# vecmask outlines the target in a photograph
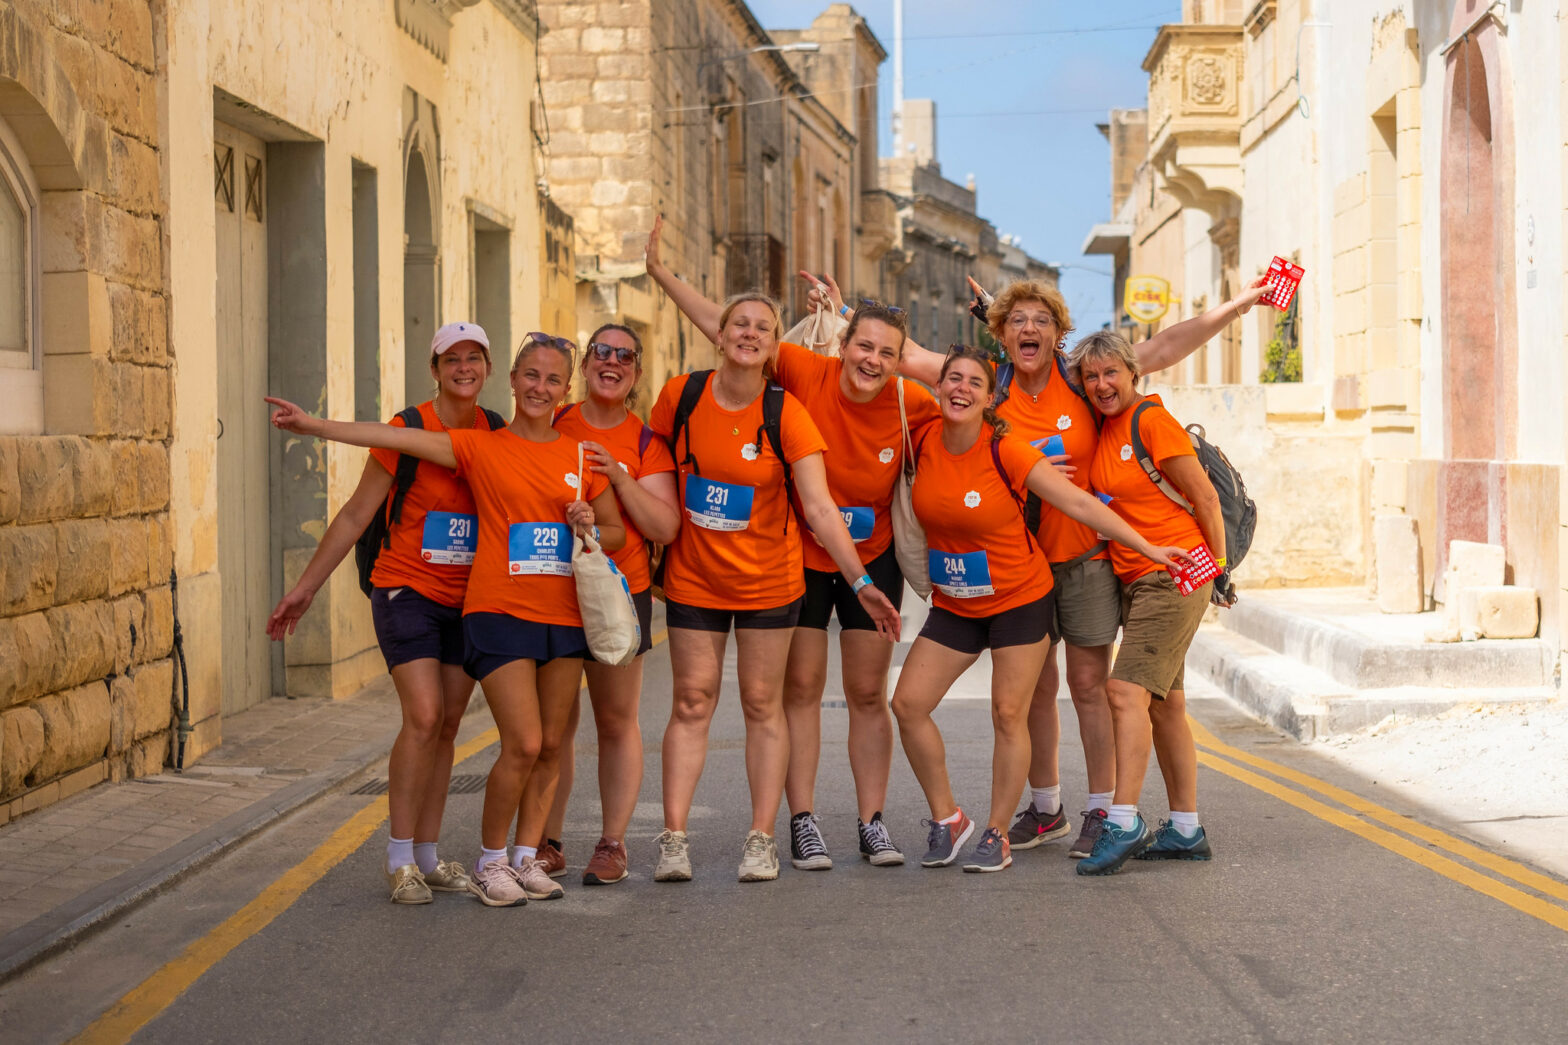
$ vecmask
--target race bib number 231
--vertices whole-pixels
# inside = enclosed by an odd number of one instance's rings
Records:
[[[693,524],[708,530],[727,531],[741,531],[748,527],[753,506],[754,488],[749,486],[726,483],[692,474],[685,484],[684,505],[688,518]]]

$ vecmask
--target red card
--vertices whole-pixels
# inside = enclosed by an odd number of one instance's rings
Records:
[[[1183,568],[1167,567],[1181,595],[1187,596],[1221,573],[1206,544],[1201,543],[1188,553],[1194,564]]]
[[[1271,262],[1265,276],[1268,282],[1268,289],[1261,299],[1262,302],[1283,310],[1288,308],[1304,275],[1304,268],[1276,255]]]

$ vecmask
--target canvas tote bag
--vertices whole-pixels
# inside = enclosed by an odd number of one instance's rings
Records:
[[[890,514],[896,558],[906,583],[923,600],[929,601],[932,589],[929,573],[928,550],[926,535],[914,512],[912,505],[912,486],[916,470],[912,443],[905,406],[903,378],[896,378],[904,448],[902,467],[896,482]]]
[[[581,617],[590,652],[596,661],[615,666],[628,666],[636,656],[641,641],[640,626],[634,602],[626,578],[591,535],[578,536],[574,532],[572,558],[573,573]],[[578,455],[579,492],[585,488],[582,446],[579,442]]]

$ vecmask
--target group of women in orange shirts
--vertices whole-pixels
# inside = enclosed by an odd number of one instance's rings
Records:
[[[933,709],[983,649],[992,656],[993,779],[987,819],[962,866],[981,873],[1009,867],[1012,851],[1069,834],[1057,780],[1056,643],[1066,642],[1066,673],[1085,747],[1091,803],[1074,850],[1081,873],[1111,873],[1133,856],[1207,859],[1208,843],[1196,821],[1195,756],[1183,758],[1180,662],[1211,590],[1173,596],[1169,574],[1204,540],[1223,565],[1224,533],[1214,496],[1179,425],[1156,404],[1136,423],[1161,468],[1195,506],[1178,520],[1118,439],[1140,369],[1167,365],[1212,336],[1230,316],[1211,311],[1137,347],[1096,334],[1067,357],[1068,310],[1053,286],[1016,283],[992,303],[987,322],[1009,357],[1001,368],[971,346],[936,354],[912,342],[902,310],[873,301],[845,309],[827,278],[827,298],[849,318],[837,357],[782,342],[779,308],[762,293],[712,303],[661,265],[657,224],[649,240],[648,272],[719,349],[716,369],[671,378],[644,423],[628,410],[642,374],[642,346],[632,329],[612,324],[595,331],[579,361],[575,344],[542,332],[526,336],[510,365],[514,415],[506,425],[475,403],[492,363],[486,334],[470,323],[444,326],[431,345],[436,398],[419,408],[419,426],[325,421],[275,399],[277,428],[373,449],[361,483],[268,625],[275,639],[289,631],[376,511],[387,512],[389,538],[372,574],[372,618],[404,712],[389,768],[388,882],[394,902],[429,903],[432,890],[466,890],[493,907],[561,896],[561,828],[584,669],[598,735],[603,834],[584,872],[584,884],[611,884],[627,877],[626,835],[644,768],[637,714],[651,621],[650,541],[666,547],[662,572],[674,690],[662,751],[664,821],[653,878],[676,882],[693,877],[688,820],[705,757],[730,631],[734,631],[752,813],[737,877],[747,882],[779,876],[774,826],[781,798],[790,804],[790,860],[801,870],[833,866],[813,808],[831,617],[838,616],[860,855],[878,867],[905,862],[883,818],[896,727],[930,809],[924,867],[953,864],[976,827],[953,798]],[[468,867],[435,854],[455,735],[473,680],[480,681],[502,741],[484,793],[480,858]],[[623,572],[639,613],[643,646],[629,666],[598,664],[589,656],[570,571],[573,537],[593,532]],[[915,460],[912,504],[928,541],[933,605],[887,696],[904,590],[889,513],[907,453]],[[1135,810],[1152,734],[1171,800],[1172,820],[1151,833]],[[1139,635],[1140,656],[1110,655],[1118,627]],[[403,456],[420,461],[412,485],[400,499],[393,480]],[[1255,287],[1224,307],[1239,316],[1258,299]],[[562,407],[575,377],[586,396]],[[1031,801],[1013,814],[1027,779]]]

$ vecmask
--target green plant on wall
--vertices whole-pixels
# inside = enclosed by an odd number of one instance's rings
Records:
[[[1272,336],[1266,347],[1265,364],[1259,380],[1264,383],[1277,383],[1298,382],[1302,381],[1302,360],[1299,339],[1299,325],[1298,306],[1300,298],[1299,292],[1288,308],[1275,319]]]

